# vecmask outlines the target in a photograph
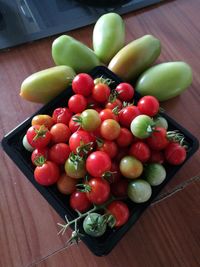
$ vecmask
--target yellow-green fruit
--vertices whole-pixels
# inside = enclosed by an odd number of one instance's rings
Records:
[[[142,37],[133,41],[124,47],[113,57],[108,66],[108,68],[121,78],[126,81],[132,81],[153,64],[160,54],[161,50],[161,45],[158,39],[151,35],[146,35]]]
[[[65,90],[75,76],[76,74],[72,68],[67,66],[55,66],[35,73],[26,78],[22,83],[20,92],[20,96],[24,99],[32,102],[41,103],[46,103],[48,102],[55,97],[60,93]]]
[[[142,95],[152,95],[156,97],[160,101],[164,101],[172,98],[182,93],[192,82],[192,69],[187,63],[179,61],[180,62],[167,62],[156,65],[150,68],[143,73],[139,78],[136,85],[136,90]]]

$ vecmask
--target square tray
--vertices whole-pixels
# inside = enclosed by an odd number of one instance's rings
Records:
[[[33,174],[34,168],[30,159],[31,153],[25,150],[22,144],[22,140],[27,130],[31,125],[31,121],[34,116],[38,114],[52,114],[53,110],[58,107],[65,107],[69,98],[73,93],[71,87],[68,87],[67,89],[54,99],[44,106],[38,111],[19,125],[5,136],[2,140],[2,144],[3,148],[8,155],[14,162],[26,177],[63,219],[65,219],[66,214],[69,220],[73,219],[78,215],[69,206],[69,197],[62,194],[58,191],[55,185],[47,187],[39,185],[35,180]],[[108,254],[138,219],[142,213],[150,204],[168,182],[174,177],[176,173],[189,158],[195,153],[199,146],[198,140],[188,131],[165,113],[161,115],[167,119],[169,126],[169,130],[179,130],[185,137],[185,139],[189,145],[189,150],[187,154],[187,157],[183,164],[178,166],[166,165],[167,177],[161,185],[152,188],[152,195],[148,202],[140,204],[135,204],[128,199],[125,201],[128,205],[130,210],[130,217],[127,223],[119,229],[108,229],[102,237],[94,238],[86,235],[81,239],[95,255],[100,256]],[[114,82],[111,87],[114,87],[123,81],[105,67],[100,66],[93,69],[90,74],[94,78],[103,76],[112,79]],[[135,98],[136,102],[140,98],[139,94],[135,93]]]

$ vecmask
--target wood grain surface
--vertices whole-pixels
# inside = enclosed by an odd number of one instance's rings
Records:
[[[134,267],[195,267],[200,266],[200,211],[200,151],[196,152],[194,156],[187,162],[162,192],[158,201],[151,205],[140,219],[108,256],[99,258],[93,255],[83,243],[66,249],[66,241],[71,231],[64,236],[58,236],[57,222],[63,221],[17,168],[4,152],[0,150],[0,262],[0,267],[12,267],[47,266],[70,267],[81,266],[94,267],[99,266],[103,267],[114,266],[119,267],[123,266]],[[188,62],[193,70],[193,84],[180,96],[161,104],[167,113],[200,139],[199,105],[200,101],[200,26],[199,19],[200,1],[194,0],[178,0],[174,1],[166,1],[162,4],[135,12],[123,16],[127,30],[126,41],[128,42],[145,34],[153,34],[162,41],[162,53],[157,63],[161,62],[182,60]],[[51,45],[55,36],[4,51],[0,51],[0,140],[7,133],[40,108],[41,105],[24,101],[18,96],[21,83],[26,77],[35,72],[54,65],[51,56]],[[92,25],[78,30],[67,33],[91,47]]]

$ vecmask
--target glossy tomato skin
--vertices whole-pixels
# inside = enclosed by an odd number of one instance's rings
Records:
[[[69,146],[72,152],[77,153],[77,148],[83,145],[85,145],[89,143],[94,141],[94,137],[89,133],[87,131],[81,130],[79,130],[75,132],[70,136],[69,141]]]
[[[129,155],[136,157],[137,159],[144,163],[148,161],[151,155],[151,152],[147,144],[141,141],[139,141],[137,142],[132,144],[129,150]]]
[[[119,227],[125,224],[128,220],[130,216],[129,208],[128,207],[124,202],[115,200],[117,201],[114,201],[110,204],[107,207],[108,212],[113,215],[116,221],[115,222],[115,227]]]
[[[76,191],[76,185],[78,181],[78,180],[72,178],[67,175],[68,174],[63,173],[59,178],[56,185],[57,185],[58,190],[63,194],[67,195],[71,194]]]
[[[159,127],[155,127],[154,131],[150,134],[152,135],[146,139],[146,141],[150,148],[154,150],[161,150],[165,148],[166,148],[169,143],[169,141],[167,137],[167,132],[165,128]]]
[[[79,129],[81,129],[81,127],[80,123],[79,123],[75,121],[74,122],[75,116],[79,116],[78,117],[82,114],[80,113],[76,113],[78,114],[73,115],[70,120],[69,123],[69,128],[72,134],[73,133],[75,132]]]
[[[119,124],[116,120],[111,119],[107,119],[103,121],[100,127],[100,131],[101,135],[104,139],[112,141],[113,140],[117,139],[120,133],[120,130],[121,128]]]
[[[89,174],[94,177],[100,177],[106,172],[110,170],[111,166],[111,160],[107,153],[100,151],[95,151],[90,154],[86,160],[86,168]]]
[[[117,139],[116,140],[117,143],[119,147],[127,147],[132,143],[134,138],[133,137],[133,133],[132,135],[131,131],[126,128],[121,128],[120,131],[120,133]]]
[[[83,95],[84,96],[89,96],[92,92],[93,86],[94,88],[94,83],[93,79],[89,74],[85,73],[81,73],[77,75],[76,75],[72,82],[72,89],[74,92],[74,93]]]
[[[133,105],[129,105],[131,106],[124,107],[124,108],[120,110],[119,115],[119,120],[120,124],[124,127],[129,128],[131,123],[134,118],[141,114],[141,113],[138,108],[139,107],[137,107]]]
[[[42,166],[37,166],[34,171],[34,177],[36,181],[40,184],[44,186],[49,186],[55,183],[56,183],[59,178],[60,174],[59,167],[55,163],[50,161],[46,161]]]
[[[113,119],[117,121],[118,121],[118,116],[114,114],[114,112],[112,110],[107,108],[108,109],[104,109],[100,111],[99,115],[102,122],[107,119]]]
[[[64,143],[57,143],[59,144],[54,144],[54,145],[50,147],[49,152],[49,159],[54,162],[58,164],[64,164],[67,159],[69,156],[71,152],[71,151],[68,144]]]
[[[31,122],[32,126],[35,125],[43,125],[47,128],[49,129],[53,126],[54,122],[53,118],[51,116],[44,114],[38,114],[40,115],[35,115],[32,120]]]
[[[101,120],[99,114],[96,110],[92,109],[85,109],[81,114],[81,125],[83,129],[89,132],[95,131],[100,125],[101,124]]]
[[[138,115],[138,116],[134,118],[130,125],[131,132],[132,132],[135,137],[141,139],[145,139],[151,135],[152,133],[152,127],[154,123],[152,118],[144,114],[140,115]]]
[[[121,83],[117,86],[115,90],[116,90],[118,94],[118,98],[122,101],[127,101],[127,102],[132,100],[134,95],[134,89],[132,85],[128,83],[122,82],[124,83]]]
[[[187,155],[185,147],[181,146],[179,143],[171,142],[170,142],[164,151],[164,154],[166,161],[172,165],[178,165],[182,164],[185,160]]]
[[[76,95],[71,96],[68,101],[68,106],[71,112],[76,113],[80,113],[84,111],[86,109],[87,105],[87,101],[85,97],[83,95],[79,94],[74,94]]]
[[[147,95],[149,96],[145,96],[141,98],[140,99],[138,102],[137,106],[139,109],[141,113],[142,114],[149,115],[147,116],[153,117],[158,113],[159,109],[159,101],[153,96]]]
[[[71,177],[75,179],[77,179],[84,178],[86,174],[85,160],[83,158],[79,158],[75,163],[74,158],[73,159],[71,155],[66,161],[64,166],[66,174]]]
[[[139,160],[132,156],[126,156],[122,158],[120,162],[120,170],[123,176],[130,179],[134,179],[139,177],[142,174],[143,170],[143,166],[141,162]]]
[[[102,178],[97,177],[99,178],[94,177],[89,180],[88,184],[90,187],[90,191],[86,193],[88,198],[93,204],[100,205],[106,202],[108,199],[110,195],[110,186],[108,182]]]
[[[103,83],[97,83],[94,87],[92,91],[92,96],[94,99],[95,100],[99,103],[106,103],[108,101],[110,94],[110,89],[108,85]]]
[[[36,166],[40,165],[40,159],[42,156],[44,161],[48,160],[49,156],[49,149],[46,147],[43,148],[38,148],[34,149],[34,150],[31,155],[31,159],[32,163]]]
[[[80,212],[84,212],[88,210],[91,206],[91,203],[86,195],[86,193],[84,192],[77,191],[73,192],[70,196],[70,205],[72,209],[77,210]]]
[[[53,112],[52,117],[54,121],[54,123],[62,123],[68,125],[69,122],[73,114],[72,113],[69,109],[70,108],[66,108],[60,107],[61,108],[56,108]]]
[[[63,123],[57,123],[55,124],[51,127],[50,132],[52,136],[51,141],[53,143],[64,143],[68,142],[69,138],[71,134],[69,127]]]
[[[102,151],[108,154],[111,159],[115,158],[115,156],[116,156],[118,152],[118,148],[117,144],[113,141],[105,140],[104,142],[103,140],[103,144],[97,149],[100,151]]]
[[[27,131],[26,135],[28,143],[34,148],[42,148],[47,146],[51,140],[52,138],[52,136],[48,129],[43,125],[33,125],[35,126],[31,126]]]

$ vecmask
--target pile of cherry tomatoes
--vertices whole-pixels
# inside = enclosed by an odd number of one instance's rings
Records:
[[[122,199],[128,198],[137,203],[143,203],[150,199],[153,187],[162,183],[166,177],[165,163],[175,165],[182,164],[186,157],[186,150],[183,144],[183,136],[175,131],[167,131],[168,123],[159,111],[160,106],[158,100],[152,96],[144,96],[134,103],[135,91],[131,84],[122,82],[112,90],[110,84],[111,80],[101,77],[94,79],[88,74],[80,73],[72,80],[72,89],[74,93],[66,102],[66,106],[56,108],[51,115],[41,114],[33,117],[32,123],[23,140],[24,147],[32,152],[31,159],[34,166],[34,176],[36,181],[43,186],[49,186],[55,184],[60,192],[69,196],[70,207],[79,212],[79,216],[84,213],[85,217],[83,227],[86,233],[93,236],[99,236],[106,232],[106,225],[119,227],[127,222],[130,214],[128,206]],[[97,212],[99,208],[103,209],[103,214]]]

